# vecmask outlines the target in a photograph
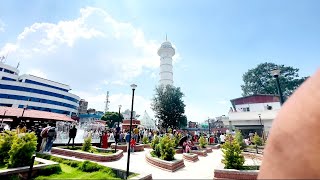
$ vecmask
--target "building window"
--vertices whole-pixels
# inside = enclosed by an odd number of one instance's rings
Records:
[[[30,88],[18,86],[8,85],[0,84],[0,89],[4,89],[15,90],[19,91],[35,93],[40,94],[56,97],[72,101],[76,103],[80,103],[79,102],[77,99],[71,97],[56,93],[42,90]]]
[[[15,81],[17,80],[10,78],[6,77],[2,77],[2,80]]]
[[[243,110],[243,112],[250,112],[250,108],[248,107],[244,108],[242,108]]]

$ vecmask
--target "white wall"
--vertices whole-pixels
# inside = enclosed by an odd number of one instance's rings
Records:
[[[242,108],[248,108],[249,106],[250,112],[265,111],[267,110],[267,105],[272,106],[272,110],[276,110],[280,109],[281,105],[280,106],[280,102],[271,102],[267,103],[261,103],[249,104],[245,104],[237,105],[235,106],[237,111],[242,111],[241,107]]]

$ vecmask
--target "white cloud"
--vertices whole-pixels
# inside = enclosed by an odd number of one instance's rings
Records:
[[[99,8],[87,7],[80,9],[80,17],[72,20],[60,21],[56,24],[52,23],[40,22],[35,23],[28,27],[25,27],[23,31],[19,34],[15,43],[8,43],[0,50],[0,54],[10,52],[14,53],[18,59],[18,57],[26,61],[31,60],[32,62],[45,60],[36,57],[42,56],[46,58],[46,61],[55,61],[51,63],[57,64],[61,62],[75,61],[82,64],[89,60],[89,63],[97,63],[98,69],[105,71],[114,72],[113,75],[118,80],[131,80],[141,74],[144,68],[156,68],[159,66],[158,57],[156,53],[160,43],[153,40],[146,39],[142,30],[133,26],[132,24],[118,21],[105,11]],[[87,59],[79,57],[86,53],[95,53],[93,59]],[[49,57],[57,54],[61,55],[60,59],[54,59]],[[84,40],[92,42],[86,46]],[[78,49],[80,45],[83,48],[81,53]],[[87,52],[84,51],[87,46]]]
[[[10,53],[10,64],[15,64],[20,61],[20,68],[21,73],[28,73],[70,85],[74,93],[85,99],[89,102],[89,106],[100,110],[104,110],[104,106],[105,96],[101,90],[105,86],[122,86],[130,84],[145,71],[152,72],[158,70],[159,64],[159,58],[157,51],[161,43],[155,40],[146,38],[142,29],[134,26],[128,22],[122,22],[113,17],[106,11],[99,8],[87,7],[80,9],[79,17],[74,19],[62,20],[56,23],[41,22],[37,22],[23,29],[17,37],[15,42],[9,42],[0,48],[0,55]],[[131,99],[131,94],[112,94],[110,98],[110,110],[116,111],[119,104],[122,104],[124,109],[130,109]],[[150,99],[137,95],[135,99],[135,109],[139,113],[143,113],[146,109],[150,116],[154,116],[150,108]],[[176,54],[174,57],[174,63],[177,63],[181,58],[176,49]],[[151,76],[156,78],[158,77],[154,72]]]

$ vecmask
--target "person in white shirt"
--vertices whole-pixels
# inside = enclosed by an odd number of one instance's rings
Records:
[[[223,132],[220,136],[220,143],[223,144],[225,143],[225,136]]]

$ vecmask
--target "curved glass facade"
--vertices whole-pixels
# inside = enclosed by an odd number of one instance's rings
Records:
[[[36,110],[56,113],[63,114],[70,116],[74,115],[78,113],[79,102],[80,98],[77,96],[69,92],[70,88],[69,86],[61,83],[39,77],[31,75],[19,75],[19,71],[17,68],[7,65],[0,61],[0,106],[4,106],[16,108],[23,108]]]
[[[14,90],[19,91],[35,93],[39,94],[46,95],[59,98],[68,100],[72,101],[76,103],[78,103],[80,102],[76,99],[71,97],[56,93],[42,90],[31,88],[24,87],[11,85],[0,84],[0,89]]]
[[[61,106],[71,108],[77,110],[77,107],[73,105],[66,103],[56,101],[40,98],[31,97],[25,96],[16,95],[8,94],[1,94],[0,92],[0,98],[8,99],[19,100],[34,102],[49,104]]]

